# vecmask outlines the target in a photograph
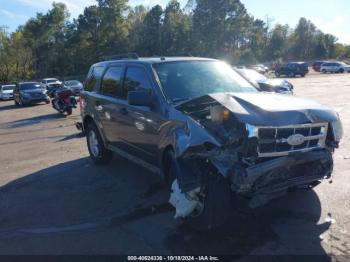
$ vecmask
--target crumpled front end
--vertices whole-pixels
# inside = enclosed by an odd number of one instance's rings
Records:
[[[180,190],[178,194],[182,193],[192,200],[200,202],[200,198],[196,197],[194,193],[205,195],[208,177],[217,175],[226,178],[233,193],[250,199],[250,207],[261,206],[274,196],[293,188],[314,186],[324,179],[330,178],[333,170],[332,151],[338,146],[331,123],[335,122],[336,118],[331,111],[318,109],[310,110],[300,110],[284,112],[270,112],[252,106],[246,101],[235,100],[239,105],[239,113],[235,112],[233,103],[228,105],[231,98],[217,95],[202,97],[178,106],[178,110],[191,118],[187,124],[188,130],[177,137],[177,142],[181,144],[181,150],[177,150],[176,155],[178,165],[177,182]],[[270,113],[276,119],[271,119],[264,125],[264,120],[269,118]],[[248,115],[243,114],[243,110],[250,111]],[[254,114],[259,116],[254,119]],[[280,124],[277,119],[282,119]]]

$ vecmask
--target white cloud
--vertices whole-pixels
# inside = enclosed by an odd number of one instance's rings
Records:
[[[72,17],[76,17],[80,14],[83,13],[84,8],[88,6],[96,4],[96,0],[59,0],[55,1],[51,0],[39,0],[41,1],[35,0],[17,0],[23,4],[42,10],[47,10],[51,8],[53,2],[59,2],[64,3],[67,7]]]
[[[15,19],[15,14],[12,12],[8,11],[4,9],[0,9],[0,12],[6,16],[13,19],[14,17]]]
[[[350,24],[350,19],[346,16],[338,15],[329,20],[327,20],[323,18],[319,18],[315,17],[310,19],[317,27],[325,33],[333,34],[334,35],[339,39],[338,42],[348,44],[350,44],[350,33],[348,29],[348,25]]]
[[[29,18],[28,16],[19,14],[12,12],[9,11],[4,9],[0,9],[0,13],[4,14],[6,16],[11,19],[22,18],[26,19]]]

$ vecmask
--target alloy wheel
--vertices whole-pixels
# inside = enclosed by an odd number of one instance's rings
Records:
[[[94,157],[98,157],[99,155],[99,151],[98,140],[96,135],[94,131],[95,130],[90,130],[89,135],[89,145],[91,152],[92,153]]]

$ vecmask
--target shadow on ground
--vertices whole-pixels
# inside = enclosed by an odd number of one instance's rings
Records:
[[[233,254],[237,255],[252,254],[312,254],[325,255],[319,236],[329,228],[330,224],[317,224],[321,211],[320,201],[314,191],[295,192],[264,207],[247,213],[241,213],[228,224],[222,233],[202,233],[195,231],[172,218],[174,214],[172,207],[167,203],[168,193],[158,177],[123,159],[116,157],[111,165],[98,167],[93,165],[87,157],[53,166],[9,183],[0,188],[0,248],[2,254],[14,253],[19,254],[45,254],[60,253],[89,254],[114,253],[131,254],[197,254]],[[127,239],[120,233],[112,233],[119,229],[127,233]],[[113,243],[123,243],[123,249],[117,248],[121,246]]]
[[[43,122],[53,121],[59,119],[65,119],[66,117],[65,115],[56,113],[52,113],[50,114],[42,115],[34,117],[18,120],[2,124],[1,125],[2,128],[18,128],[25,127],[42,123]]]

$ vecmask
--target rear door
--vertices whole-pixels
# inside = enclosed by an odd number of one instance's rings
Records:
[[[95,103],[95,107],[101,121],[102,126],[105,137],[107,141],[111,144],[119,146],[119,139],[120,121],[122,121],[123,115],[121,111],[122,105],[121,107],[123,92],[123,80],[125,67],[121,64],[116,63],[110,65],[105,71],[102,78],[100,88]]]

